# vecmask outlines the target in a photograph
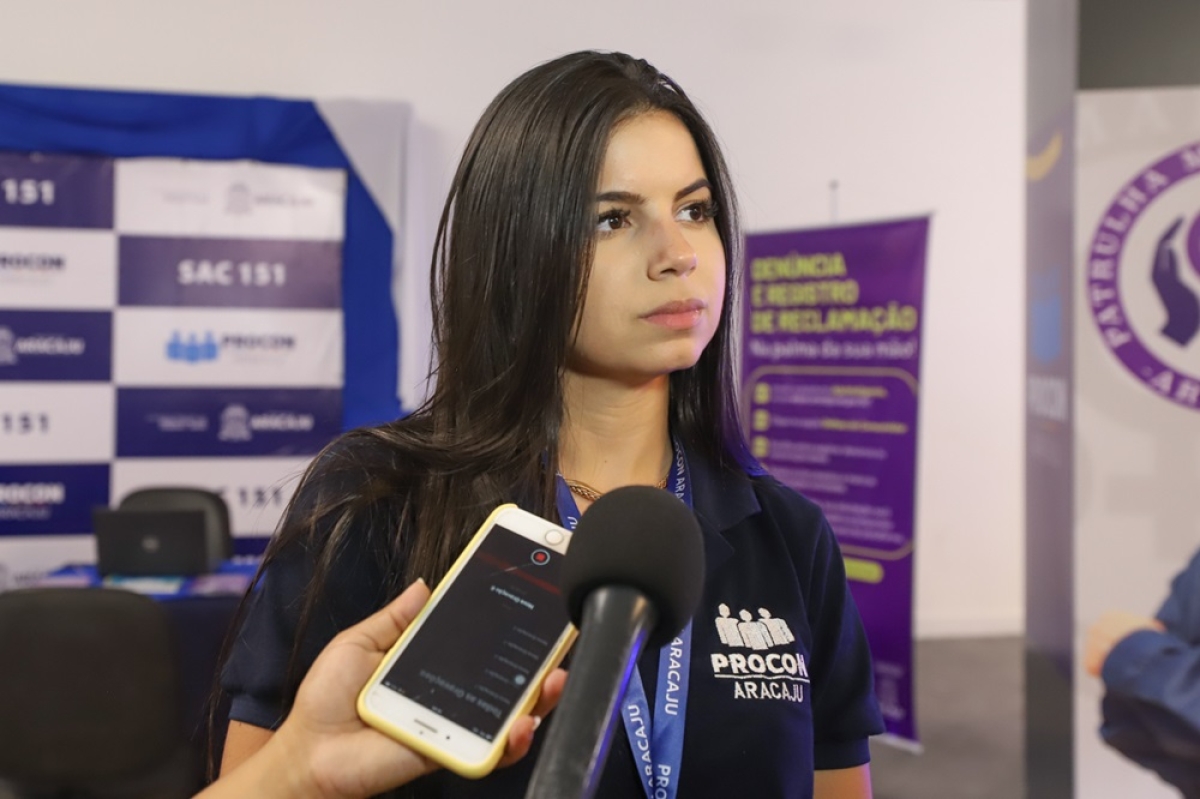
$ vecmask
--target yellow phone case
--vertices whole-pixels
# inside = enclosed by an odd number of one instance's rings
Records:
[[[497,507],[483,523],[430,596],[430,600],[389,651],[359,695],[357,702],[357,712],[364,722],[463,777],[478,779],[490,773],[502,757],[513,721],[531,710],[546,676],[560,664],[577,635],[577,630],[571,626],[532,680],[523,700],[501,727],[485,760],[480,763],[469,763],[438,747],[431,741],[417,736],[395,725],[369,708],[366,702],[367,693],[379,681],[397,649],[402,648],[421,625],[443,595],[451,586],[470,558],[478,548],[484,535],[493,525],[496,518],[507,509],[518,508],[515,504],[509,503]]]

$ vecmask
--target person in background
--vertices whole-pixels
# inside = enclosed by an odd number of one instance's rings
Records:
[[[870,799],[868,736],[884,731],[874,694],[870,653],[833,531],[816,505],[766,474],[748,452],[739,418],[733,370],[735,287],[741,267],[736,197],[716,137],[682,87],[645,61],[621,53],[577,52],[537,66],[510,82],[488,106],[468,141],[440,220],[433,263],[434,389],[425,405],[402,420],[346,433],[313,459],[265,556],[261,588],[253,594],[222,678],[232,704],[222,772],[236,774],[240,764],[268,743],[297,702],[296,688],[325,644],[420,577],[435,585],[489,512],[506,501],[570,528],[596,497],[626,484],[667,487],[694,509],[704,536],[706,575],[700,607],[692,621],[690,643],[665,654],[646,652],[631,682],[645,707],[677,707],[651,721],[661,726],[679,720],[673,735],[654,735],[651,774],[669,773],[679,796],[786,796],[795,799]],[[403,788],[410,796],[521,798],[532,773],[534,756],[475,781],[439,770]],[[656,794],[626,735],[618,730],[597,788],[598,798]],[[718,633],[721,604],[738,612],[764,609],[793,635],[778,642],[756,621],[753,651]],[[688,675],[686,703],[670,692]]]
[[[1186,567],[1172,582],[1169,595],[1153,619],[1122,611],[1107,612],[1087,629],[1084,646],[1084,667],[1088,673],[1102,680],[1105,688],[1100,733],[1104,741],[1127,757],[1152,771],[1181,790],[1187,799],[1200,799],[1200,550]]]

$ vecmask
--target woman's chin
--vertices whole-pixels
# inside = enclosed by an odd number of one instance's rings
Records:
[[[673,373],[689,369],[697,365],[704,348],[676,346],[672,347],[647,347],[635,359],[605,359],[602,363],[594,360],[570,359],[567,370],[581,376],[603,379],[630,385],[639,385],[668,376]]]

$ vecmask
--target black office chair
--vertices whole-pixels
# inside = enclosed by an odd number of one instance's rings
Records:
[[[168,799],[189,797],[198,789],[201,773],[181,730],[179,677],[167,616],[161,605],[146,597],[115,589],[48,588],[19,590],[0,594],[0,767],[0,778],[21,797],[62,797]]]
[[[200,510],[205,512],[206,524],[206,539],[209,549],[209,560],[214,563],[231,558],[234,550],[228,505],[221,496],[213,492],[198,488],[186,487],[150,487],[136,490],[126,495],[118,505],[121,510],[169,511],[178,510]]]

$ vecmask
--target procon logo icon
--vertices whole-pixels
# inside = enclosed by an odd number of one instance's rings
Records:
[[[216,361],[225,352],[247,356],[262,354],[273,354],[295,350],[296,338],[285,334],[256,334],[226,333],[218,337],[212,330],[182,332],[174,329],[165,347],[168,360],[195,364]]]
[[[66,486],[62,483],[40,483],[28,482],[26,483],[0,483],[0,505],[62,505],[66,499]]]
[[[191,363],[197,363],[216,360],[219,354],[219,348],[211,331],[207,331],[201,335],[190,333],[185,337],[178,331],[173,331],[171,337],[166,346],[166,353],[169,360]]]
[[[742,608],[735,617],[727,604],[720,603],[715,621],[718,638],[727,649],[710,654],[713,677],[732,681],[734,698],[741,699],[803,701],[805,689],[810,680],[804,655],[794,650],[795,637],[786,621],[776,617],[767,608],[758,608],[757,616]]]
[[[60,254],[48,253],[32,253],[0,252],[0,275],[9,274],[40,274],[50,272],[62,272],[66,266],[66,258]]]

